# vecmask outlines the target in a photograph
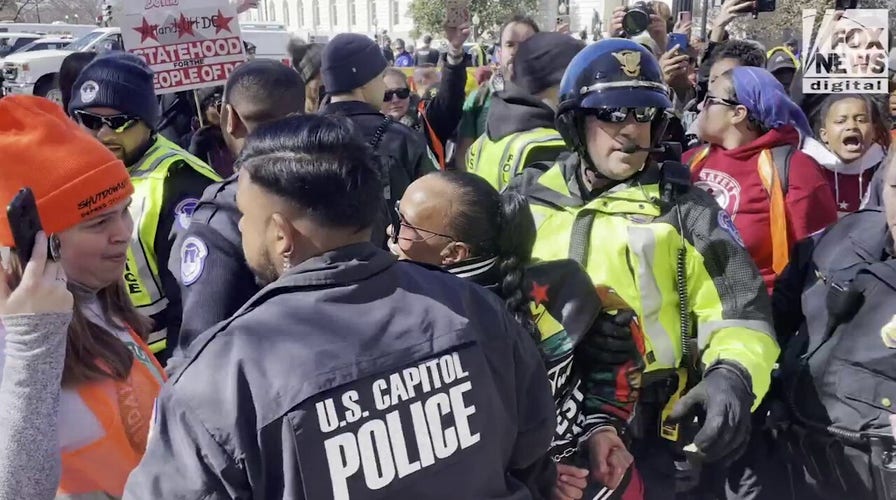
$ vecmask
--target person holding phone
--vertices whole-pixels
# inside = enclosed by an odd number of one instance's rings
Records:
[[[4,256],[0,285],[0,353],[0,498],[45,499],[61,496],[121,497],[126,479],[145,451],[153,403],[166,376],[144,341],[151,328],[148,319],[140,315],[128,299],[123,277],[133,222],[128,209],[134,189],[124,164],[101,144],[78,128],[55,103],[33,96],[11,96],[0,101],[0,151],[17,161],[0,165],[0,202],[6,206],[25,185],[31,189],[36,200],[27,218],[40,221],[44,230],[32,241],[17,241],[11,228],[24,222],[9,219],[6,209],[0,212],[0,245],[15,248]],[[48,233],[53,241],[57,261],[48,257]],[[33,245],[33,254],[27,263],[17,258]]]

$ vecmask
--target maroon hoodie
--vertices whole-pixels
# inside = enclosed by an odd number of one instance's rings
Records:
[[[692,180],[696,185],[713,195],[719,203],[731,216],[738,231],[761,273],[770,294],[774,285],[773,255],[771,235],[770,199],[758,171],[758,157],[763,150],[786,144],[790,144],[797,148],[800,141],[799,133],[792,127],[788,126],[770,131],[749,144],[730,150],[714,145],[704,160],[692,168]],[[837,210],[829,185],[816,161],[797,149],[790,160],[789,180],[785,203],[788,232],[788,243],[791,247],[800,240],[828,226],[837,220]],[[689,161],[703,146],[685,152],[684,161]]]

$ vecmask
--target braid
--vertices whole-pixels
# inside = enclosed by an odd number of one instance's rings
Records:
[[[499,269],[503,278],[500,284],[501,288],[501,294],[505,299],[505,303],[508,309],[521,325],[529,331],[537,342],[537,332],[532,320],[529,304],[529,298],[524,290],[524,266],[517,256],[511,255],[499,259]]]

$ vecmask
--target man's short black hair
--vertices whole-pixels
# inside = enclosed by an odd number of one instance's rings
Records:
[[[225,86],[224,101],[234,106],[244,121],[252,123],[264,123],[294,113],[303,112],[305,104],[305,85],[297,71],[292,68],[274,60],[258,59],[238,65],[229,76]]]
[[[742,66],[765,68],[767,60],[765,51],[759,45],[754,42],[745,40],[732,39],[724,42],[714,51],[712,61],[713,63],[722,59],[735,59],[739,61]]]
[[[295,115],[261,125],[250,135],[237,161],[237,167],[248,174],[252,182],[292,203],[302,213],[323,227],[361,230],[371,227],[378,218],[383,201],[383,185],[370,149],[347,118],[338,116],[306,115]]]
[[[516,14],[506,21],[501,27],[499,34],[499,44],[503,42],[503,33],[507,26],[514,24],[523,24],[527,25],[537,34],[540,30],[536,22],[532,17],[521,14]]]
[[[423,43],[427,45],[431,43],[432,41],[432,36],[428,35],[424,35],[422,39]]]

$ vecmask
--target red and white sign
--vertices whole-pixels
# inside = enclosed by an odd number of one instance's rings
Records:
[[[155,87],[157,95],[223,84],[232,70],[246,59],[235,8],[226,0],[125,0],[125,14],[121,26],[124,45],[128,51],[142,57],[155,73]]]

